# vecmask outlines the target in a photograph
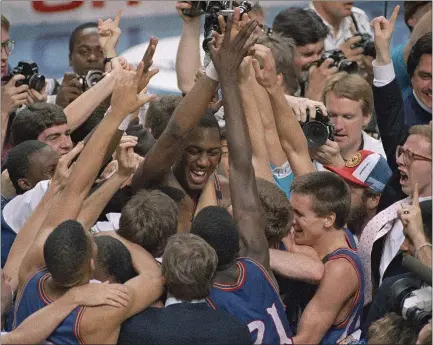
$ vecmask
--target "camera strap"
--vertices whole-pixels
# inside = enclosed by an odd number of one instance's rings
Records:
[[[356,32],[360,32],[359,29],[358,24],[355,18],[353,13],[351,13],[351,18],[355,27],[356,31]]]

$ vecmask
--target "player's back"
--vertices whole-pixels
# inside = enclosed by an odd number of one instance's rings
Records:
[[[53,302],[47,295],[44,288],[45,281],[50,277],[50,273],[44,268],[34,273],[28,280],[24,286],[20,295],[19,295],[15,305],[13,329],[20,325],[26,318],[40,309]],[[78,307],[65,318],[47,340],[51,343],[58,344],[82,344],[84,343],[79,334],[79,328],[82,315],[84,311],[84,307]]]
[[[178,303],[172,304],[164,308],[149,308],[131,317],[122,324],[118,342],[117,345],[152,344],[250,344],[250,336],[247,326],[228,313],[218,310],[213,310],[204,301],[196,303]]]
[[[252,341],[256,344],[292,344],[292,339],[289,325],[285,312],[284,306],[278,294],[277,289],[273,281],[267,272],[260,264],[249,258],[238,258],[237,263],[239,274],[238,281],[232,285],[221,284],[216,281],[213,285],[207,301],[213,308],[225,310],[247,324],[249,328]]]

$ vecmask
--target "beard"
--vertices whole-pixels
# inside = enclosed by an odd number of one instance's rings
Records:
[[[352,208],[350,211],[347,224],[350,231],[360,237],[362,231],[367,217],[367,210],[366,205],[362,204],[362,205]]]

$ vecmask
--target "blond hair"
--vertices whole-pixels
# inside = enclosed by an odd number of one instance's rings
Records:
[[[427,125],[415,125],[410,128],[409,133],[411,135],[419,135],[424,137],[430,142],[428,143],[432,143],[432,125],[431,123]],[[430,148],[430,154],[432,151],[431,146]]]
[[[351,100],[360,102],[363,116],[368,116],[372,114],[373,108],[373,91],[369,84],[360,75],[354,74],[349,74],[345,72],[340,72],[335,74],[332,78],[328,80],[323,93],[323,102],[326,106],[326,94],[333,91],[338,98],[346,98]]]

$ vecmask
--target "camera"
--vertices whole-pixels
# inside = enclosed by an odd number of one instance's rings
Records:
[[[233,7],[239,7],[241,16],[245,13],[248,13],[251,9],[251,4],[245,1],[238,3],[231,1],[214,1],[202,2],[199,3],[206,3],[206,5],[202,4],[202,5],[197,4],[196,8],[204,9],[205,16],[204,31],[204,39],[202,45],[205,52],[209,54],[208,44],[212,39],[212,32],[215,31],[221,33],[218,21],[218,16],[223,15],[226,21],[229,15],[233,12]]]
[[[79,81],[82,86],[83,91],[85,91],[92,87],[100,81],[103,77],[103,72],[99,70],[90,70],[85,76],[81,76],[79,77]]]
[[[344,71],[348,73],[354,73],[358,72],[358,66],[357,62],[353,61],[349,61],[341,50],[335,49],[336,50],[331,50],[324,53],[319,60],[318,63],[319,66],[327,59],[331,58],[334,61],[332,65],[330,65],[330,68],[336,66],[339,70],[340,71]]]
[[[205,1],[191,1],[191,8],[182,10],[183,15],[190,17],[197,17],[205,13],[207,5],[207,2]]]
[[[7,78],[3,78],[2,81],[6,81],[10,80],[14,76],[20,74],[24,76],[25,78],[16,82],[16,87],[23,85],[28,85],[30,89],[33,89],[39,92],[45,87],[45,76],[39,74],[38,66],[35,62],[29,61],[20,61],[16,67],[12,69],[11,74]]]
[[[402,315],[404,319],[411,321],[420,328],[430,320],[432,316],[432,288],[429,286],[423,286],[420,280],[409,277],[403,277],[398,280],[392,285],[388,303],[392,310]]]
[[[375,47],[374,42],[371,35],[367,33],[360,33],[358,32],[353,35],[355,36],[360,36],[361,40],[351,46],[351,49],[359,48],[363,48],[364,50],[363,55],[368,56],[375,58],[376,56],[376,51]]]
[[[329,139],[334,141],[334,125],[330,124],[328,116],[324,116],[320,108],[316,107],[316,115],[315,119],[310,119],[309,111],[307,108],[307,119],[305,123],[300,123],[310,148],[314,148],[322,146]]]

